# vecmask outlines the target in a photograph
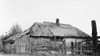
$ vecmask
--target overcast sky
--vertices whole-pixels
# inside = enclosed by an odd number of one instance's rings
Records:
[[[84,32],[90,35],[91,35],[91,20],[96,20],[97,24],[98,35],[100,35],[100,0],[0,0],[0,35],[3,34],[9,30],[13,24],[17,23],[21,26],[23,30],[27,29],[32,25],[33,25],[34,22],[41,22],[46,21],[55,22],[55,19],[58,18],[60,19],[60,23],[69,24],[78,28]]]

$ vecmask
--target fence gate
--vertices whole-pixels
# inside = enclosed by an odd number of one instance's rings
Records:
[[[91,23],[92,25],[92,38],[91,36],[90,40],[85,41],[81,42],[78,42],[74,45],[76,46],[71,45],[74,47],[75,47],[73,51],[74,53],[75,54],[83,56],[87,55],[85,56],[99,56],[98,53],[99,55],[98,51],[99,53],[98,48],[98,43],[97,30],[96,23],[94,19]]]
[[[84,41],[86,42],[77,42],[74,47],[73,53],[74,55],[85,56],[93,56],[93,47],[91,41],[90,42]]]

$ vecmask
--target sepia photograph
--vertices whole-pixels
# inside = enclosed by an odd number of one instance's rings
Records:
[[[100,56],[100,0],[0,0],[0,56]]]

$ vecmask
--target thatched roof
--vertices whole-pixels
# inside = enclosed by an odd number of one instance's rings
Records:
[[[87,37],[90,35],[88,35],[82,31],[77,28],[72,26],[68,24],[59,24],[59,25],[58,27],[55,23],[49,22],[45,22],[43,23],[35,23],[33,24],[35,25],[31,26],[30,30],[31,28],[31,35],[34,36],[72,36],[83,37]]]
[[[58,26],[56,23],[50,22],[44,22],[42,23],[34,23],[31,27],[20,34],[15,35],[11,37],[8,39],[6,40],[12,40],[10,39],[14,40],[18,38],[22,37],[29,34],[32,36],[67,36],[65,37],[70,36],[83,37],[88,37],[90,36],[77,28],[68,24],[61,24],[60,22]]]

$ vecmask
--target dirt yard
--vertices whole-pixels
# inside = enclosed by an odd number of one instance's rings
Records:
[[[17,55],[13,54],[0,54],[0,56],[32,56],[34,55],[30,55],[20,54],[22,55],[16,54]]]
[[[34,55],[22,54],[0,54],[0,56],[60,56],[58,55]],[[81,55],[65,55],[68,56],[81,56]],[[83,55],[82,56],[86,56],[87,55]]]

